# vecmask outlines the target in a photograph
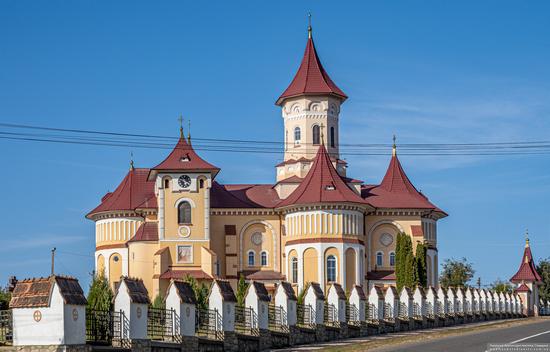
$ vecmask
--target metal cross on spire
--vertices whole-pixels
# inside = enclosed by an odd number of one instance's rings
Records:
[[[526,245],[524,246],[528,247],[530,243],[529,242],[529,236],[528,229],[526,229],[525,235],[526,241]]]
[[[188,143],[191,143],[191,133],[190,135],[191,127],[191,121],[189,118],[188,123],[188,133],[187,140],[188,138]]]
[[[394,133],[393,138],[392,152],[392,156],[396,156],[396,136]]]
[[[324,126],[321,122],[320,129],[321,144],[323,145],[325,144],[324,141]]]
[[[133,152],[130,152],[130,170],[134,170],[134,157]]]
[[[183,118],[181,113],[178,119],[178,120],[180,123],[180,137],[182,138],[184,137],[183,130],[183,120],[184,122]]]
[[[311,12],[308,12],[308,38],[312,38],[312,34],[311,17],[312,17]]]

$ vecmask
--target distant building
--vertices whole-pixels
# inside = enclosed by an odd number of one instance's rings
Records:
[[[522,300],[524,309],[525,309],[524,314],[531,316],[538,316],[540,312],[541,306],[540,308],[539,288],[542,284],[542,279],[537,270],[532,255],[529,240],[527,237],[523,256],[518,270],[510,280],[517,285],[516,291],[520,296]]]
[[[86,215],[96,226],[95,270],[105,273],[113,284],[123,275],[142,278],[151,296],[164,293],[171,280],[190,275],[199,280],[211,280],[217,277],[236,282],[240,275],[265,283],[270,291],[280,280],[287,280],[299,288],[312,281],[319,282],[325,290],[328,283],[337,282],[348,292],[356,285],[386,285],[395,283],[395,255],[396,237],[399,232],[407,233],[415,246],[419,241],[427,245],[428,285],[438,286],[437,220],[448,216],[414,187],[400,164],[395,147],[386,174],[380,184],[365,184],[361,181],[347,176],[347,162],[340,158],[339,118],[341,106],[348,97],[331,79],[321,64],[315,48],[310,28],[304,56],[294,79],[275,103],[281,107],[284,126],[284,160],[275,166],[276,176],[274,184],[221,184],[216,179],[220,169],[200,157],[193,148],[190,136],[186,139],[181,128],[179,141],[172,151],[161,163],[151,168],[131,168],[116,190],[104,195],[99,206]]]

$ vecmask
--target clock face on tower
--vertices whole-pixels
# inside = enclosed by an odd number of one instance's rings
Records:
[[[182,188],[187,188],[190,186],[191,182],[191,178],[187,175],[183,175],[179,177],[178,182],[179,186]]]

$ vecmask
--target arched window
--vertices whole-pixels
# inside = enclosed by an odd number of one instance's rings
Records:
[[[185,201],[182,201],[178,206],[178,223],[181,224],[191,224],[191,206],[189,202]]]
[[[294,139],[295,143],[300,143],[301,137],[301,131],[299,127],[295,127],[294,132]]]
[[[390,266],[395,266],[395,253],[393,252],[392,251],[389,255]]]
[[[319,125],[314,125],[312,129],[313,140],[313,144],[315,145],[319,145],[320,143],[320,129]]]
[[[331,147],[335,147],[335,132],[334,127],[331,127],[330,130],[330,145]]]
[[[291,260],[292,281],[292,283],[297,283],[298,281],[298,259],[295,257],[294,256]]]
[[[199,179],[199,187],[200,189],[204,188],[204,179]]]
[[[165,189],[169,188],[170,183],[170,179],[166,178],[165,180],[164,178],[164,187]]]
[[[251,267],[255,265],[255,255],[254,251],[249,251],[248,254],[248,266],[250,266]]]
[[[326,264],[327,270],[327,281],[330,282],[335,282],[336,280],[336,259],[333,255],[329,255],[327,258],[327,266]]]
[[[268,264],[267,253],[266,251],[262,251],[261,254],[261,265],[263,266],[267,266]]]
[[[377,252],[376,255],[376,265],[380,267],[381,266],[383,266],[383,253],[381,252]]]

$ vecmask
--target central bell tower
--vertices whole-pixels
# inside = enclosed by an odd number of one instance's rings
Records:
[[[331,159],[340,175],[345,175],[345,162],[339,159],[339,122],[340,106],[347,98],[346,94],[332,81],[322,65],[317,54],[312,36],[311,24],[308,28],[308,38],[303,58],[294,78],[288,87],[277,100],[276,104],[281,107],[284,124],[284,161],[277,165],[277,182],[294,177],[303,178],[307,174],[320,145],[324,144]]]

